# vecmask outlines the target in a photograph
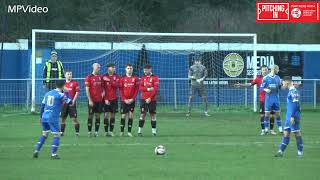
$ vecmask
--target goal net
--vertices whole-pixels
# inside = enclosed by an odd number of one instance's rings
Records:
[[[92,72],[92,63],[99,63],[101,66],[101,74],[106,74],[106,64],[111,63],[116,64],[116,70],[119,75],[124,75],[125,64],[129,63],[133,65],[134,69],[134,73],[140,77],[143,73],[143,66],[146,64],[152,64],[154,74],[158,75],[160,79],[160,87],[157,98],[159,110],[186,111],[190,87],[188,76],[189,67],[193,64],[193,59],[202,58],[202,64],[208,69],[208,76],[205,81],[206,93],[209,104],[209,111],[222,110],[234,110],[249,109],[256,110],[256,106],[257,92],[256,88],[246,88],[238,89],[233,86],[236,82],[244,83],[249,82],[258,72],[256,65],[256,34],[217,34],[195,33],[153,33],[119,32],[75,31],[53,30],[32,30],[32,110],[35,110],[46,90],[42,86],[42,78],[44,64],[50,57],[50,53],[54,48],[58,53],[58,58],[63,64],[65,70],[72,70],[73,74],[73,78],[79,82],[81,89],[79,100],[80,107],[86,108],[87,99],[85,95],[84,80],[86,76]],[[200,98],[196,95],[193,101],[193,107],[195,111],[201,111],[203,106]]]

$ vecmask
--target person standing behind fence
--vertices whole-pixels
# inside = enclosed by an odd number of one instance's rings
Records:
[[[64,79],[64,71],[62,62],[59,60],[58,59],[57,51],[53,50],[51,52],[51,58],[48,60],[47,60],[43,69],[43,79],[44,77],[43,84],[44,88],[51,90],[55,88],[56,80],[54,79]]]

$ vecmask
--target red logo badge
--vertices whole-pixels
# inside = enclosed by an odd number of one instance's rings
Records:
[[[320,2],[313,1],[303,2],[295,1],[291,1],[293,2],[256,2],[256,21],[259,22],[320,22],[319,19],[320,11],[319,13]]]

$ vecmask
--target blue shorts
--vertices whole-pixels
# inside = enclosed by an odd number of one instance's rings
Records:
[[[265,101],[265,112],[272,112],[272,111],[276,112],[280,112],[280,104],[279,100],[278,102],[272,101],[274,102]]]
[[[290,117],[287,116],[285,123],[284,128],[285,131],[294,132],[300,131],[300,115],[296,115],[294,118],[295,118],[295,124],[292,125],[290,121]]]
[[[60,123],[58,122],[42,122],[42,131],[49,132],[47,131],[51,131],[53,134],[60,133]]]

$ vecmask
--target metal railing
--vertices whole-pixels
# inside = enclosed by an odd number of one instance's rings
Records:
[[[249,109],[253,108],[253,100],[254,94],[253,87],[245,88],[235,88],[232,83],[239,82],[249,82],[249,79],[243,78],[236,79],[232,78],[223,78],[217,79],[213,78],[211,79],[207,79],[207,82],[211,82],[206,86],[206,91],[210,108],[220,107],[224,107],[228,106],[230,109],[242,107],[248,107]],[[21,110],[31,111],[31,79],[0,79],[0,111]],[[158,95],[158,104],[169,109],[178,109],[182,107],[185,108],[188,100],[190,84],[188,78],[160,78],[160,87]],[[302,105],[315,109],[317,108],[317,105],[320,100],[320,96],[317,91],[320,90],[320,79],[302,79],[302,85],[300,89],[301,93]],[[47,90],[42,87],[42,79],[36,79],[36,91],[35,96],[36,104],[40,104],[42,97]],[[81,89],[79,99],[79,103],[85,103],[87,100],[84,89],[84,78],[74,78],[79,82]],[[285,105],[286,99],[287,91],[282,91],[280,94],[281,103]],[[196,106],[201,104],[201,100],[198,97],[193,101]]]

